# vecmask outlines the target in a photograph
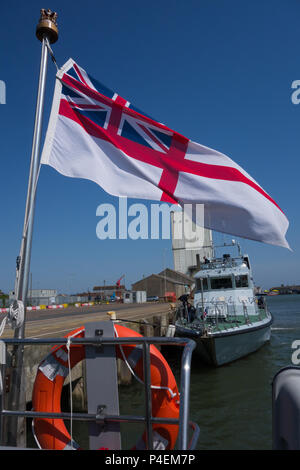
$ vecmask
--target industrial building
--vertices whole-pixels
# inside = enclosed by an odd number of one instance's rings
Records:
[[[130,291],[126,290],[125,285],[104,285],[102,286],[95,286],[92,292],[85,292],[78,294],[77,293],[78,299],[85,299],[81,302],[86,301],[98,302],[105,301],[120,301],[126,303],[139,303],[146,302],[146,292],[142,291]]]
[[[132,291],[146,291],[147,295],[147,298],[152,297],[157,297],[161,299],[170,296],[165,294],[173,292],[177,298],[184,293],[193,289],[194,281],[191,277],[184,274],[168,268],[157,274],[152,274],[132,284]]]
[[[27,297],[27,305],[30,306],[51,305],[58,304],[66,304],[80,302],[88,302],[88,295],[74,295],[58,294],[56,289],[29,289]],[[15,299],[15,294],[12,290],[9,294],[9,304]]]
[[[188,221],[188,215],[182,211],[177,212],[171,212],[172,242],[172,246],[174,265],[175,271],[183,273],[191,277],[200,269],[200,265],[203,261],[204,257],[212,258],[213,254],[213,250],[212,231],[207,229],[202,228],[197,232],[195,229],[195,223]]]
[[[146,291],[126,291],[123,295],[123,302],[126,303],[143,303],[147,301]]]
[[[119,298],[119,299],[123,298],[123,296],[126,290],[125,285],[121,285],[115,284],[117,285],[108,285],[96,286],[93,288],[93,292],[89,292],[90,298],[90,300],[101,301],[110,300],[108,299],[115,298]]]
[[[105,280],[103,285],[98,286],[94,286],[93,291],[94,292],[90,293],[91,300],[99,301],[108,300],[114,298],[117,300],[123,299],[126,289],[124,284],[121,284],[121,280],[126,278],[124,273],[116,282],[114,285],[106,285]]]
[[[57,302],[56,298],[58,294],[57,295],[57,290],[53,289],[30,289],[28,290],[27,299],[27,304],[30,305],[34,306],[43,305],[49,305],[54,304]],[[15,292],[10,290],[9,295],[9,299],[10,301],[14,300],[15,296]]]

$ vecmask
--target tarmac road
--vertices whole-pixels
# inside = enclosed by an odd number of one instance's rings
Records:
[[[63,336],[72,330],[79,327],[87,322],[108,320],[110,316],[106,315],[108,311],[116,311],[117,318],[137,321],[158,315],[169,311],[169,303],[154,303],[132,304],[111,303],[84,307],[69,307],[62,309],[51,309],[28,311],[26,317],[25,338],[59,337]],[[1,338],[13,338],[13,330],[7,325]]]

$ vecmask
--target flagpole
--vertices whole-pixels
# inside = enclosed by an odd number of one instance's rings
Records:
[[[57,14],[49,10],[42,9],[40,19],[36,29],[36,35],[42,44],[39,79],[32,147],[30,169],[25,212],[23,232],[20,253],[17,264],[15,290],[16,299],[23,302],[24,310],[24,320],[20,326],[15,329],[14,339],[23,339],[25,335],[26,305],[29,280],[33,226],[34,222],[35,200],[37,182],[39,174],[40,160],[40,149],[44,103],[44,99],[46,82],[48,55],[48,42],[51,44],[57,41],[58,37],[58,30],[56,22]],[[13,368],[11,378],[11,391],[9,397],[9,409],[14,410],[22,409],[26,407],[26,402],[24,384],[24,377],[22,377],[23,355],[24,347],[18,344],[13,351]],[[17,418],[11,418],[7,424],[7,445],[15,446],[19,445],[26,446],[25,437],[26,436],[24,419],[19,420],[19,427]]]

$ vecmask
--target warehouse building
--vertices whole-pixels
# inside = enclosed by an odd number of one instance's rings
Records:
[[[53,304],[57,302],[56,298],[58,294],[57,295],[57,290],[53,289],[30,289],[28,290],[27,299],[27,305],[35,306],[42,305],[49,305]],[[15,299],[15,293],[16,292],[13,291],[9,292],[9,298],[10,302]]]
[[[147,295],[147,298],[156,297],[162,299],[166,297],[166,293],[170,293],[173,292],[177,298],[184,293],[193,289],[194,284],[194,280],[190,277],[182,273],[173,270],[168,268],[157,274],[152,274],[132,284],[132,291],[146,291]]]
[[[116,285],[108,285],[96,286],[93,288],[93,292],[90,293],[91,300],[99,301],[103,301],[108,300],[112,298],[115,298],[122,299],[124,294],[126,290],[125,285],[121,285],[114,284]]]

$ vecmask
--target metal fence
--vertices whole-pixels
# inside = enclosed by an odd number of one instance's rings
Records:
[[[58,418],[71,420],[88,421],[93,421],[97,423],[145,423],[147,449],[153,449],[153,438],[152,425],[156,423],[178,424],[179,428],[177,443],[178,450],[190,450],[194,449],[198,440],[200,431],[198,425],[189,420],[189,404],[191,365],[192,354],[196,345],[193,340],[184,338],[131,337],[125,338],[107,338],[97,336],[85,338],[74,338],[20,339],[4,339],[0,341],[1,375],[1,386],[4,382],[6,349],[8,345],[17,345],[20,347],[27,345],[64,345],[68,344],[75,345],[93,346],[96,348],[103,345],[117,345],[136,344],[141,346],[143,351],[144,377],[145,409],[145,416],[129,415],[112,415],[84,413],[71,413],[67,412],[59,413],[45,413],[32,411],[14,410],[5,409],[3,405],[3,385],[0,391],[0,428],[2,432],[3,418]],[[159,418],[152,415],[151,381],[150,372],[150,344],[165,346],[183,347],[181,359],[180,390],[179,419],[169,418]],[[1,431],[0,441],[3,446],[4,435]],[[189,430],[192,431],[192,435],[189,439]]]

